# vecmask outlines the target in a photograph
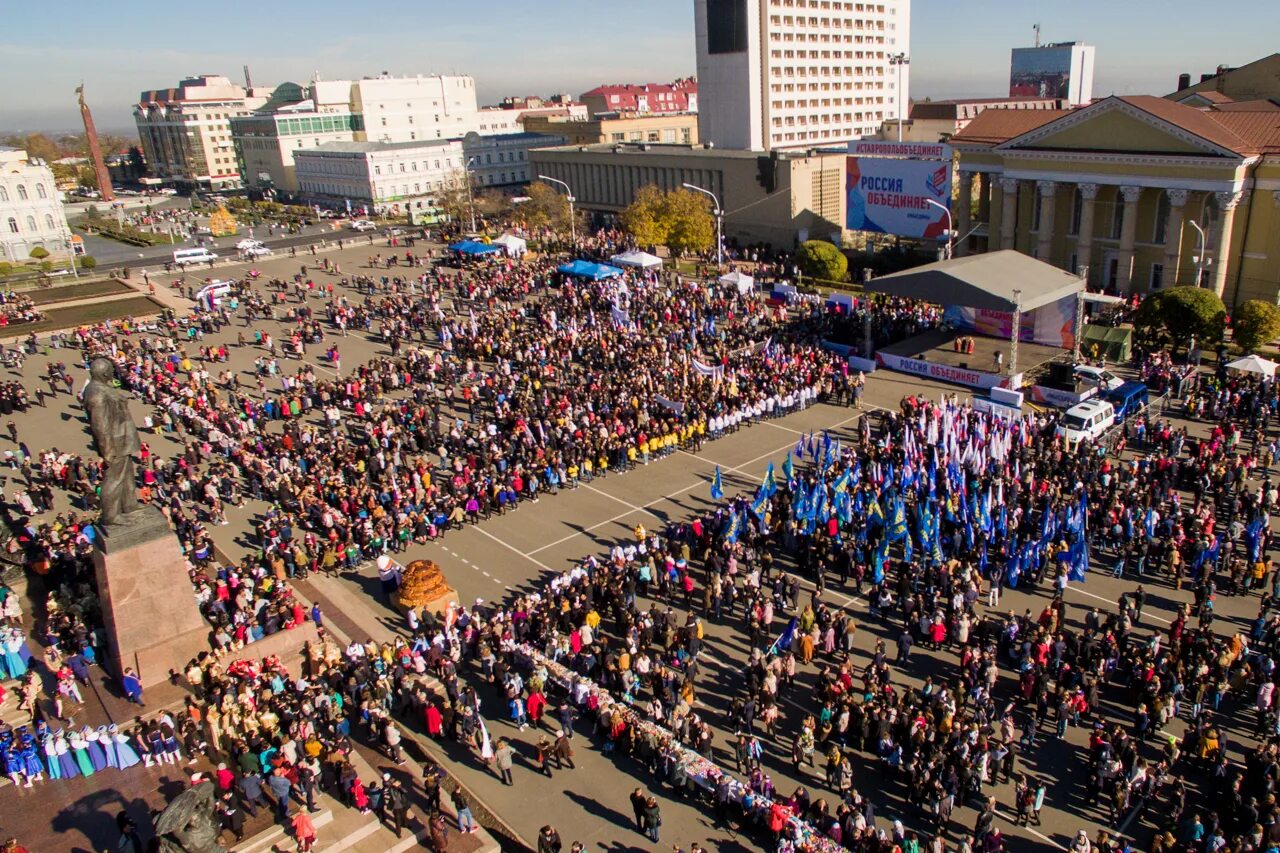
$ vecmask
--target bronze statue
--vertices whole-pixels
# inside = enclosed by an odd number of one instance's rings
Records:
[[[216,813],[214,783],[206,780],[198,783],[184,791],[172,800],[155,821],[155,829],[162,853],[226,853],[225,848],[219,844],[220,824]]]
[[[101,516],[100,523],[106,527],[119,523],[140,507],[137,497],[136,476],[134,457],[141,449],[139,436],[128,407],[130,394],[114,385],[116,367],[108,358],[97,357],[90,364],[91,380],[84,391],[83,404],[88,416],[97,451],[107,464],[100,491]]]

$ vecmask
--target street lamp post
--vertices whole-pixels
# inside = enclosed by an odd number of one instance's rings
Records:
[[[713,214],[716,219],[716,230],[717,268],[721,268],[723,261],[723,246],[722,229],[723,211],[716,195],[707,189],[686,182],[681,185],[686,188],[703,194],[711,198],[713,203]]]
[[[942,210],[946,216],[947,227],[945,232],[946,242],[944,248],[944,258],[950,260],[953,256],[953,241],[955,234],[952,225],[952,216],[950,208],[932,199],[925,199],[927,203]]]
[[[539,174],[538,179],[548,182],[556,184],[563,187],[566,193],[567,201],[569,206],[571,233],[571,241],[573,249],[576,253],[577,242],[576,241],[576,223],[574,213],[574,206],[575,198],[571,189],[567,183],[561,180]]]
[[[1196,264],[1197,274],[1196,287],[1203,287],[1203,271],[1206,260],[1205,253],[1207,243],[1205,231],[1193,218],[1187,221],[1196,230],[1198,237],[1198,246],[1197,253],[1194,258]]]
[[[896,66],[897,70],[897,80],[896,99],[898,108],[897,127],[897,141],[902,142],[903,101],[901,79],[902,81],[902,67],[911,63],[905,52],[896,54],[891,54],[888,58],[890,66]]]
[[[65,232],[63,236],[69,255],[71,269],[73,273],[73,277],[78,281],[77,258],[74,244],[69,233]]]
[[[473,234],[477,231],[476,218],[469,168],[472,162],[478,159],[474,156],[467,158],[464,167],[464,176],[466,184],[470,214],[471,230]]]

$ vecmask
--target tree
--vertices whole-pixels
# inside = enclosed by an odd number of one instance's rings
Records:
[[[656,185],[647,185],[638,191],[633,201],[621,214],[621,221],[624,229],[640,247],[650,247],[665,244],[669,225],[665,220],[666,195]]]
[[[639,246],[665,245],[675,254],[704,251],[714,245],[714,223],[706,199],[701,195],[685,189],[665,192],[652,184],[640,189],[632,203],[622,214],[623,226]]]
[[[35,133],[24,136],[20,135],[11,135],[2,139],[5,145],[25,150],[30,158],[43,160],[49,164],[65,155],[56,142],[43,133]]]
[[[85,255],[79,257],[76,262],[81,269],[92,270],[98,265],[96,259],[92,256]]]
[[[92,165],[83,165],[78,168],[77,178],[80,186],[92,189],[99,189],[98,184],[98,178],[95,170]]]
[[[42,260],[49,257],[49,251],[42,246],[36,246],[30,250],[29,256],[33,259],[38,260]]]
[[[515,206],[514,218],[529,228],[548,227],[557,231],[569,231],[569,208],[567,198],[554,187],[544,182],[534,182],[529,185],[526,195],[526,200]]]
[[[469,224],[471,207],[467,185],[468,177],[464,170],[457,170],[445,180],[442,189],[435,194],[436,205],[453,221]]]
[[[486,188],[477,193],[474,199],[477,215],[487,219],[502,221],[509,218],[512,208],[511,196],[495,188]]]
[[[796,261],[805,276],[833,281],[844,281],[847,273],[848,260],[839,248],[829,242],[817,240],[803,242],[796,254]]]
[[[1280,308],[1273,303],[1260,300],[1248,300],[1241,305],[1233,317],[1233,339],[1243,352],[1252,352],[1280,337]]]
[[[1144,299],[1134,317],[1134,327],[1140,339],[1149,347],[1169,343],[1175,348],[1190,344],[1193,339],[1200,344],[1213,343],[1221,340],[1225,328],[1226,310],[1221,298],[1212,290],[1190,286],[1179,286],[1150,295]]]

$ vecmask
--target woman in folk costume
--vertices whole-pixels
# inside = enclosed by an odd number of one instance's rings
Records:
[[[87,726],[80,732],[87,745],[87,750],[90,762],[95,772],[101,772],[109,766],[105,752],[102,746],[98,730]]]
[[[61,777],[69,779],[77,777],[81,774],[73,756],[65,734],[60,730],[54,734],[55,747]]]
[[[21,750],[11,732],[0,733],[0,763],[15,787],[21,785],[21,775],[25,767],[21,754]]]
[[[119,731],[118,726],[113,724],[108,727],[108,731],[113,741],[116,758],[120,769],[127,769],[140,763],[141,759],[130,743],[128,736]]]
[[[13,629],[7,629],[0,633],[0,651],[2,655],[0,663],[8,678],[17,679],[22,678],[27,672],[30,655],[26,647],[25,639],[20,631]]]
[[[72,731],[68,738],[70,749],[81,774],[87,777],[92,776],[95,771],[88,754],[88,747],[86,737],[80,732]]]
[[[62,779],[60,764],[57,758],[56,741],[54,735],[46,730],[42,740],[42,746],[50,780]]]
[[[104,759],[106,763],[106,767],[119,769],[120,766],[114,740],[112,736],[109,732],[107,726],[103,725],[98,727],[96,731],[96,740],[102,750]]]
[[[25,727],[20,727],[19,732],[20,754],[23,764],[23,773],[26,778],[25,787],[32,787],[32,782],[43,780],[44,767],[40,757],[40,747],[35,737],[27,731]]]

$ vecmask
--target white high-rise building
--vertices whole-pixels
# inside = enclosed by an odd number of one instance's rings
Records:
[[[1070,106],[1081,106],[1091,103],[1096,47],[1079,42],[1063,42],[1026,48],[1014,48],[1011,52],[1010,97],[1065,99]]]
[[[893,57],[910,58],[910,0],[851,2],[847,0],[694,0],[699,102],[699,138],[704,142],[731,149],[766,150],[836,145],[876,134],[884,121],[907,115],[909,102],[909,64]]]

